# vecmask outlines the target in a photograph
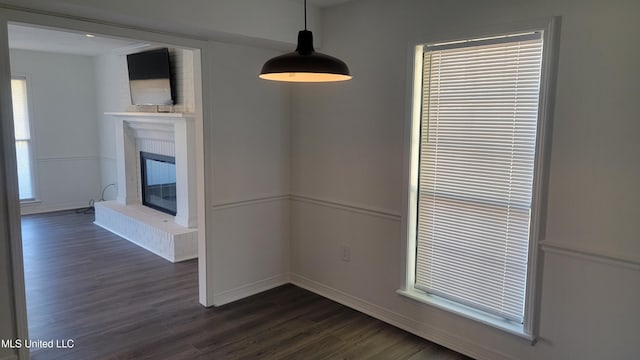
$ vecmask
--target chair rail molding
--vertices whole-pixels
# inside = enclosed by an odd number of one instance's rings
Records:
[[[601,263],[614,266],[640,271],[640,258],[636,256],[630,256],[605,252],[600,250],[590,249],[562,243],[557,241],[544,240],[539,243],[540,248],[546,253],[549,253],[572,257],[588,261]]]

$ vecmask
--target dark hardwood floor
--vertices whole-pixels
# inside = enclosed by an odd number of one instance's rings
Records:
[[[32,359],[346,359],[468,359],[463,356],[295,286],[286,285],[219,308],[205,308],[198,304],[196,260],[173,264],[94,225],[92,215],[68,211],[26,216],[22,220],[30,340],[74,340],[71,349],[31,349]]]

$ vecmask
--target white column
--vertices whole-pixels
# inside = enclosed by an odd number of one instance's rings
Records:
[[[116,124],[116,140],[117,186],[118,190],[117,201],[126,205],[139,203],[137,179],[137,175],[138,171],[137,166],[135,138],[128,127],[127,122],[122,119],[117,119]]]
[[[177,205],[175,221],[177,224],[190,228],[197,227],[196,175],[195,142],[193,140],[195,136],[194,119],[190,117],[185,117],[178,120],[174,123],[174,127],[176,174]]]

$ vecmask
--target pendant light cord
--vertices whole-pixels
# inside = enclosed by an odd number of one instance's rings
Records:
[[[304,0],[304,21],[305,25],[304,29],[306,32],[307,28],[307,2],[308,1]]]

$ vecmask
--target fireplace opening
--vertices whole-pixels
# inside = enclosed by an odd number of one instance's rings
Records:
[[[174,157],[140,151],[141,177],[142,199],[143,205],[176,216],[176,169]]]

